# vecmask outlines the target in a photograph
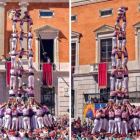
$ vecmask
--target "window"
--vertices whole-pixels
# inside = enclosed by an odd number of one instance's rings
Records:
[[[113,14],[113,8],[111,8],[109,9],[99,10],[99,17],[106,17],[114,15]]]
[[[41,104],[45,104],[48,108],[49,110],[52,115],[55,115],[55,89],[53,88],[48,88],[42,87],[41,90]]]
[[[71,90],[71,118],[74,118],[74,99],[75,91],[73,90]]]
[[[76,43],[71,43],[71,66],[75,66],[76,64]]]
[[[54,10],[39,10],[39,18],[54,18]]]
[[[112,48],[112,39],[103,39],[105,40],[101,40],[101,62],[111,62],[111,58]]]
[[[71,16],[71,22],[76,22],[77,20],[77,14],[75,14]]]

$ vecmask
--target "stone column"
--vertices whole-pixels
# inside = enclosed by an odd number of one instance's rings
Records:
[[[54,63],[58,63],[59,61],[59,41],[58,34],[57,36],[54,40]]]
[[[95,63],[98,63],[99,59],[98,61],[99,56],[98,55],[99,51],[98,42],[97,34],[95,34],[96,44],[96,52],[95,50],[96,54],[95,53],[96,56]]]
[[[27,6],[30,4],[27,2],[20,2],[19,4],[21,7],[21,11],[22,9],[21,14],[21,18],[25,17],[24,16],[24,12],[27,11]],[[27,22],[24,22],[23,27],[23,32],[27,33],[28,29],[27,28]],[[27,49],[27,39],[24,38],[23,41],[23,46],[26,51]],[[28,58],[25,56],[23,56],[23,59],[25,60]]]
[[[3,55],[4,55],[4,47],[5,49],[4,44],[4,36],[5,22],[5,7],[6,3],[4,2],[0,2],[0,56]]]

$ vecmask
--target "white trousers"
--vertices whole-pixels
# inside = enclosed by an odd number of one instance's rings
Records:
[[[31,129],[30,124],[30,118],[28,117],[24,117],[23,119],[24,129]]]
[[[5,118],[5,127],[6,129],[10,129],[11,121],[11,116],[10,115],[6,115]]]
[[[11,67],[14,67],[15,69],[16,65],[16,56],[11,56]]]
[[[19,120],[19,124],[18,122],[19,126],[19,129],[23,128],[23,116],[19,116],[18,118]]]
[[[113,120],[109,120],[109,133],[113,134],[114,132],[114,127],[115,121]]]
[[[126,66],[128,62],[128,58],[126,57],[125,57],[122,63],[123,66]]]
[[[0,118],[0,127],[4,126],[3,125],[3,118]]]
[[[138,118],[133,118],[134,124],[134,130],[136,131],[139,127],[138,128],[139,120]]]
[[[102,129],[106,130],[107,119],[105,118],[104,117],[102,125]]]
[[[110,77],[110,90],[115,90],[115,77]]]
[[[115,66],[116,66],[116,60],[115,56],[111,56],[112,62],[112,67]]]
[[[118,40],[118,48],[122,49],[122,40]]]
[[[18,87],[21,87],[22,85],[22,77],[18,77]]]
[[[28,78],[28,83],[29,87],[33,87],[34,89],[34,76],[32,75],[31,74]]]
[[[16,97],[16,101],[19,102],[21,102],[21,97]]]
[[[12,120],[12,131],[15,127],[17,132],[18,128],[18,118],[16,117],[15,116]]]
[[[101,118],[100,117],[99,124],[97,130],[97,132],[100,132],[102,128],[103,123],[103,119]]]
[[[50,126],[51,128],[51,124],[49,120],[48,115],[44,114],[46,115],[43,117],[44,124],[47,126]]]
[[[43,122],[43,118],[41,117],[37,117],[37,121],[39,128],[43,128],[44,126]]]
[[[33,115],[31,119],[31,123],[32,129],[38,129],[37,119],[37,115]]]
[[[115,131],[116,133],[118,129],[118,133],[121,134],[121,118],[115,118]]]
[[[28,41],[28,49],[32,49],[32,43],[33,39],[31,38],[29,38]]]
[[[123,104],[124,104],[128,101],[130,100],[128,99],[123,99]]]
[[[140,118],[139,121],[139,127],[138,127],[140,130]]]
[[[116,98],[116,104],[119,106],[121,106],[122,102],[122,100],[117,100]]]
[[[128,92],[128,89],[129,77],[124,77],[124,87]]]
[[[17,27],[17,22],[13,22],[12,26],[13,32],[14,32]]]
[[[127,26],[126,22],[123,22],[122,26],[122,30],[125,31],[126,29],[126,24]]]
[[[132,128],[132,124],[133,126],[134,121],[135,120],[131,119],[130,118],[128,126],[131,131]]]
[[[24,48],[23,47],[23,40],[19,40],[20,45],[20,49]]]
[[[123,47],[125,47],[127,42],[127,40],[125,39],[123,39],[122,44]]]
[[[122,79],[117,79],[117,89],[120,88],[118,89],[122,89]]]
[[[117,59],[117,68],[122,67],[122,59]]]
[[[16,49],[17,44],[17,40],[18,39],[14,38],[12,40],[12,49]]]
[[[13,87],[14,90],[16,86],[16,76],[10,76],[10,87],[14,86]]]
[[[20,25],[20,29],[23,30],[23,25]]]
[[[97,129],[99,124],[99,120],[95,119],[94,122],[93,126],[94,126],[92,130],[91,134],[95,134],[96,131],[97,133]]]
[[[117,22],[114,24],[120,28],[122,28],[120,24],[118,23],[120,22]]]
[[[33,67],[33,57],[29,57],[28,63],[28,67]]]
[[[128,134],[128,126],[126,121],[122,121],[122,130],[121,134],[125,133]]]
[[[114,48],[115,47],[117,47],[117,37],[113,37]]]
[[[50,124],[54,124],[52,122],[52,118],[51,114],[48,115],[48,119],[50,123]]]
[[[23,63],[22,58],[18,58],[19,63],[19,67],[22,67],[23,65]]]

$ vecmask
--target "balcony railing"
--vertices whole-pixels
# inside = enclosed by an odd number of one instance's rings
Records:
[[[91,68],[91,71],[89,72],[98,72],[99,67],[99,63],[92,63],[94,64],[90,64]],[[112,66],[111,62],[108,62],[107,65],[107,69],[108,71],[111,70]]]

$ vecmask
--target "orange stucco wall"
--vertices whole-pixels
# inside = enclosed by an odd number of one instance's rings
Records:
[[[27,11],[28,11],[30,15],[33,20],[33,24],[34,24],[32,31],[35,29],[45,25],[49,25],[54,27],[60,29],[59,38],[59,62],[68,62],[69,60],[69,3],[29,3],[29,4],[27,7]],[[7,3],[7,4],[5,7],[5,14],[6,18],[5,19],[5,54],[7,54],[8,50],[8,44],[9,46],[8,40],[12,31],[12,22],[7,15],[8,15],[7,13],[12,7],[13,5],[15,8],[19,8],[21,7],[17,4],[19,3]],[[38,9],[50,9],[55,10],[55,17],[53,18],[38,18]],[[33,50],[35,53],[35,38],[33,40]],[[18,25],[18,30],[20,30],[19,26],[19,22]],[[18,50],[19,48],[20,47],[18,43]],[[34,35],[35,36],[35,33],[33,31]],[[34,59],[35,61],[35,56]]]
[[[98,28],[105,24],[112,26],[115,26],[116,17],[117,17],[118,8],[122,6],[124,6],[128,7],[127,16],[127,30],[126,28],[127,36],[127,47],[129,55],[129,61],[131,61],[135,60],[135,31],[133,25],[138,22],[140,21],[140,12],[138,12],[138,3],[140,3],[140,0],[111,0],[113,1],[102,2],[94,4],[85,5],[77,7],[73,7],[72,10],[72,14],[77,14],[77,22],[73,22],[72,25],[72,30],[78,32],[79,32],[83,35],[82,36],[80,40],[80,46],[79,50],[80,50],[79,60],[80,58],[79,63],[81,65],[87,65],[93,63],[95,63],[96,53],[95,55],[96,50],[95,43],[95,35],[93,31]],[[114,15],[110,17],[99,18],[99,10],[103,9],[107,9],[108,8],[114,8]]]

